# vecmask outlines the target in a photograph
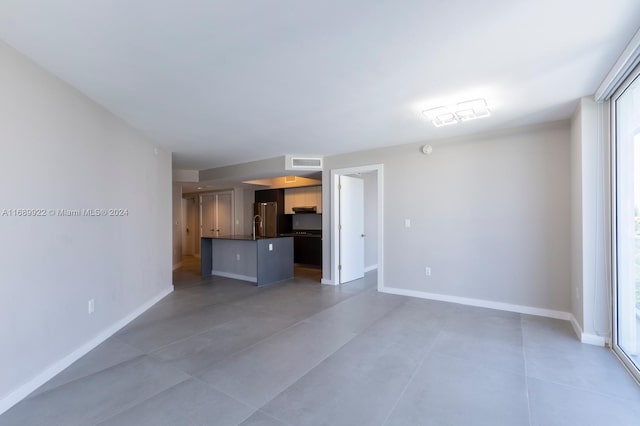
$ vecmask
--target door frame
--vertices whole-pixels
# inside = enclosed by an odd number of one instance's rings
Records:
[[[610,168],[610,230],[610,254],[611,262],[610,266],[611,282],[611,349],[616,355],[635,380],[640,384],[640,369],[629,356],[620,346],[618,336],[619,332],[618,327],[618,231],[617,221],[618,189],[618,166],[617,111],[617,101],[626,91],[636,79],[640,78],[640,65],[637,65],[630,73],[620,84],[611,97],[609,106],[610,112]]]
[[[338,186],[340,176],[371,172],[376,172],[377,176],[377,208],[378,212],[377,219],[378,236],[377,241],[377,290],[381,292],[384,287],[384,176],[384,164],[368,165],[348,168],[332,169],[330,177],[331,183],[331,205],[330,212],[331,218],[330,233],[331,237],[330,256],[330,262],[331,280],[323,280],[323,283],[335,285],[340,285],[339,280],[339,272],[338,268],[340,256],[339,235],[339,210],[340,204]]]

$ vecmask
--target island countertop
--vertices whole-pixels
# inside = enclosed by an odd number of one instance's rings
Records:
[[[247,235],[239,234],[237,235],[226,235],[210,237],[200,237],[203,238],[216,239],[225,240],[248,241],[255,241],[268,239],[285,238],[285,236],[271,237],[258,237],[254,239],[252,235]]]

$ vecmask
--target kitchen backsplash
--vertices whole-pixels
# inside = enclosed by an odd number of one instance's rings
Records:
[[[292,226],[293,230],[322,230],[322,214],[293,214],[292,217]]]

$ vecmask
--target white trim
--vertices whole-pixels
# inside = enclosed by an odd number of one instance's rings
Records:
[[[605,346],[610,343],[609,339],[607,337],[601,336],[594,334],[584,333],[584,332],[575,317],[570,313],[570,321],[576,335],[581,342],[587,344],[599,346]]]
[[[182,261],[178,262],[179,263],[173,265],[173,269],[174,271],[179,268],[183,266],[183,262]]]
[[[364,268],[364,272],[366,273],[377,269],[378,267],[378,265],[376,264],[372,265],[371,265]]]
[[[257,277],[254,277],[250,276],[231,273],[220,271],[212,270],[212,275],[214,275],[227,278],[235,279],[257,283]]]
[[[321,278],[321,284],[328,285],[336,285],[334,281],[330,279]]]
[[[567,312],[534,307],[525,306],[479,299],[467,298],[455,296],[404,289],[388,287],[385,287],[379,291],[386,293],[413,297],[454,303],[506,311],[552,318],[564,320],[570,320],[571,314]]]
[[[40,372],[32,379],[19,387],[0,400],[0,415],[22,400],[38,388],[58,374],[93,349],[99,345],[166,296],[174,291],[173,287],[164,290],[126,316],[98,334],[98,335],[88,341],[60,360],[50,365]]]
[[[628,44],[595,93],[595,101],[602,102],[611,98],[614,93],[620,86],[623,81],[628,77],[631,72],[640,61],[640,30],[638,30]]]

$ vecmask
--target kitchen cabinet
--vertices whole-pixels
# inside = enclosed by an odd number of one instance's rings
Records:
[[[285,212],[285,193],[284,189],[271,189],[267,190],[257,190],[254,194],[254,201],[257,203],[261,203],[276,202],[277,226],[277,233],[281,233],[290,232],[291,228],[291,221],[287,219],[284,214]]]
[[[250,236],[244,235],[230,235],[225,237],[201,237],[201,273],[202,277],[213,275],[252,282],[259,286],[292,278],[294,274],[293,249],[293,237],[267,238],[255,240]]]
[[[254,194],[254,201],[262,203],[265,202],[276,202],[280,204],[284,202],[284,189],[269,189],[267,190],[256,190]]]
[[[299,264],[316,266],[321,267],[322,265],[322,239],[318,237],[298,236],[294,236],[294,262]]]
[[[285,214],[294,214],[293,207],[317,206],[317,213],[322,213],[322,186],[312,186],[310,187],[305,187],[289,188],[285,189],[284,197],[285,199]]]

